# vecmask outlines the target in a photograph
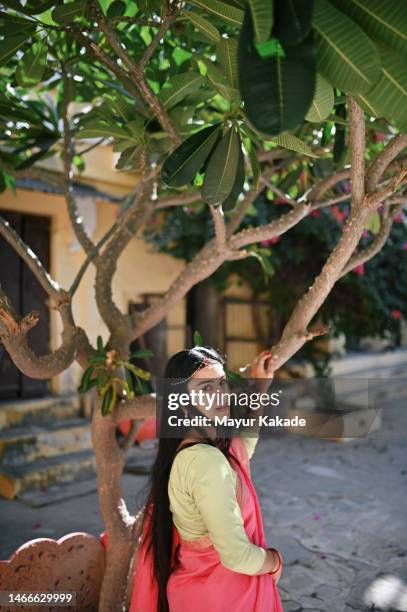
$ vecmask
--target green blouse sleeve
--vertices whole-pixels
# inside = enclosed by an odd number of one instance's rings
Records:
[[[250,542],[245,531],[239,505],[236,498],[235,485],[232,476],[232,468],[224,455],[216,448],[200,444],[189,466],[187,482],[189,491],[201,515],[213,544],[220,556],[222,564],[229,569],[238,572],[251,575],[255,574],[261,569],[266,557],[266,550]]]

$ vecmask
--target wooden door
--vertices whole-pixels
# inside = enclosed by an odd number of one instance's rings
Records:
[[[9,244],[0,235],[0,282],[4,291],[10,298],[17,313],[24,315],[35,309],[41,315],[38,323],[29,333],[27,337],[30,346],[37,355],[46,354],[49,350],[49,314],[48,297],[30,270]],[[49,270],[50,260],[50,218],[45,216],[29,215],[8,211],[0,210],[1,216],[6,219],[19,235],[40,259],[46,269]],[[4,347],[0,343],[0,399],[40,397],[46,394],[48,390],[48,381],[33,379],[24,375],[16,368]]]

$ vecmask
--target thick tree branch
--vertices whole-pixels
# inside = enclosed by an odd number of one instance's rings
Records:
[[[351,100],[350,143],[352,150],[352,167],[351,171],[352,187],[352,196],[356,198],[356,202],[351,206],[351,213],[343,228],[342,235],[337,245],[328,258],[320,273],[295,307],[279,341],[271,350],[277,369],[302,347],[309,337],[309,325],[335,284],[348,261],[357,246],[366,223],[367,215],[378,205],[377,201],[367,202],[365,198],[360,200],[361,196],[364,191],[364,162],[360,157],[364,152],[365,132],[364,115],[353,100]],[[334,183],[325,182],[324,188],[317,193],[316,200]],[[356,152],[360,156],[356,157]]]
[[[72,317],[70,300],[67,294],[61,293],[58,309],[63,321],[62,343],[58,349],[46,355],[36,355],[29,346],[27,340],[27,333],[40,321],[38,312],[32,312],[22,318],[18,317],[5,293],[0,289],[0,337],[17,368],[27,376],[38,379],[49,379],[67,369],[72,363],[76,357],[78,342],[83,337],[84,331],[75,327]]]
[[[351,196],[349,193],[344,193],[339,196],[326,200],[327,201],[314,202],[311,207],[312,210],[315,210],[328,207],[342,202],[345,201],[350,200]]]
[[[86,368],[88,356],[93,350],[83,329],[76,327],[73,319],[71,307],[71,295],[60,287],[46,271],[38,257],[18,235],[5,220],[0,217],[0,233],[14,249],[27,265],[50,298],[61,316],[63,327],[61,347],[47,355],[36,356],[28,345],[26,336],[29,330],[37,324],[39,320],[38,312],[32,312],[22,318],[15,312],[10,301],[1,289],[0,291],[0,336],[15,365],[25,374],[33,378],[48,379],[67,369],[75,359]]]
[[[313,202],[320,201],[323,195],[335,185],[339,182],[350,178],[351,173],[350,169],[345,169],[330,175],[321,181],[309,191],[306,195],[307,201]]]
[[[386,170],[388,170],[391,163],[403,149],[407,147],[407,134],[399,134],[392,139],[378,156],[371,164],[367,171],[366,184],[366,188],[368,192],[372,192],[376,187]]]
[[[65,72],[63,78],[63,105],[64,149],[63,161],[64,165],[64,192],[71,225],[77,239],[87,254],[91,253],[95,247],[92,241],[88,236],[84,227],[83,220],[79,213],[76,202],[73,190],[73,178],[72,161],[73,151],[68,114],[69,98],[69,78]]]
[[[284,200],[289,204],[294,207],[297,206],[297,201],[293,198],[287,194],[286,194],[282,191],[276,186],[267,178],[265,176],[261,176],[260,181],[264,183],[265,186],[276,195],[280,198]]]
[[[385,205],[382,217],[380,230],[370,244],[365,248],[360,251],[355,253],[344,268],[339,278],[341,278],[350,272],[357,266],[367,262],[380,252],[388,238],[395,218],[402,210],[407,199],[406,197],[405,202],[393,207],[394,208],[390,211],[390,205]]]
[[[0,217],[0,233],[27,265],[48,295],[57,301],[61,294],[61,289],[46,270],[37,256],[28,245],[24,242],[7,221]]]
[[[223,211],[222,206],[209,206],[209,207],[213,222],[215,234],[215,243],[217,251],[219,255],[226,255],[227,250],[226,241],[226,229],[224,215]]]
[[[0,169],[17,179],[26,179],[39,180],[63,190],[63,178],[57,173],[40,168],[32,167],[21,169],[14,169],[11,165],[0,159]]]
[[[366,145],[364,111],[349,95],[348,99],[349,117],[350,143],[351,155],[351,174],[352,196],[351,202],[353,207],[359,207],[362,205],[365,193],[365,151]]]
[[[101,30],[104,34],[108,43],[127,69],[129,77],[133,79],[139,89],[144,100],[157,118],[170,138],[176,145],[180,144],[182,140],[166,111],[153,91],[145,78],[143,63],[143,58],[140,64],[134,62],[127,52],[123,44],[117,36],[109,23],[105,18],[97,3],[93,2],[92,3],[96,19]],[[163,28],[163,32],[168,28],[174,16],[167,13],[163,20],[167,26]],[[148,56],[149,52],[147,48],[146,55]]]
[[[275,170],[273,166],[264,169],[264,170],[256,185],[253,185],[240,202],[238,202],[227,224],[227,237],[230,238],[239,227],[243,220],[249,208],[260,194],[265,188],[264,182],[260,178],[268,179],[271,174]]]
[[[124,350],[124,345],[130,343],[131,321],[129,315],[121,313],[114,302],[112,294],[112,282],[120,255],[141,226],[145,223],[154,210],[151,200],[146,196],[146,192],[149,188],[150,183],[140,182],[134,196],[134,200],[115,225],[114,231],[110,240],[101,254],[96,258],[95,296],[99,312],[112,335],[111,343],[117,342],[121,345],[117,347],[120,351]]]
[[[166,3],[163,3],[163,10],[164,14],[160,23],[158,29],[151,42],[147,47],[138,65],[141,71],[144,71],[148,63],[151,58],[164,37],[167,31],[174,20],[176,16],[169,13]]]
[[[134,400],[127,400],[119,403],[116,408],[113,414],[114,422],[118,425],[124,421],[133,420],[141,420],[150,418],[156,415],[156,394],[147,394],[135,398]]]
[[[282,235],[304,218],[309,213],[311,206],[306,202],[301,204],[297,204],[296,208],[281,216],[276,220],[266,225],[253,228],[244,229],[232,236],[228,243],[232,250],[237,250],[246,245],[258,242]]]

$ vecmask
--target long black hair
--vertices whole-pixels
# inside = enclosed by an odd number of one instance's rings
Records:
[[[160,419],[158,452],[152,470],[149,493],[146,502],[143,522],[149,511],[151,518],[151,528],[146,534],[146,541],[149,549],[153,551],[154,574],[158,585],[158,612],[168,612],[167,584],[171,571],[175,566],[177,558],[172,558],[173,536],[173,525],[168,493],[168,483],[172,465],[178,446],[192,428],[177,427],[177,437],[170,437],[164,431],[166,420],[163,415],[167,412],[168,394],[175,391],[179,393],[187,392],[187,381],[198,369],[206,365],[207,360],[224,365],[225,361],[219,352],[212,348],[196,346],[191,349],[181,351],[172,356],[166,366],[162,388],[161,419]],[[211,440],[203,428],[195,427],[202,438],[202,442],[216,446],[227,456],[231,456],[229,449],[231,441],[230,437],[218,436]],[[184,414],[180,407],[171,411],[172,415],[182,418]],[[199,413],[195,407],[191,405],[187,409],[191,416]]]

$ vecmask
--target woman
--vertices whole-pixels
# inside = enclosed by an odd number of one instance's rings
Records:
[[[258,438],[224,437],[217,427],[180,425],[173,436],[163,435],[170,393],[198,393],[201,388],[204,394],[228,390],[223,359],[216,350],[203,347],[195,347],[175,354],[168,362],[165,373],[165,383],[158,453],[153,467],[151,487],[145,510],[140,543],[136,562],[130,612],[279,612],[283,610],[276,586],[281,573],[282,560],[279,552],[266,546],[259,503],[250,475],[249,461],[254,451]],[[215,414],[229,415],[229,405],[192,403],[171,409],[171,415],[179,418],[203,415],[212,420]],[[268,387],[273,375],[270,353],[264,351],[252,362],[251,377],[259,380],[259,388],[266,378]]]

